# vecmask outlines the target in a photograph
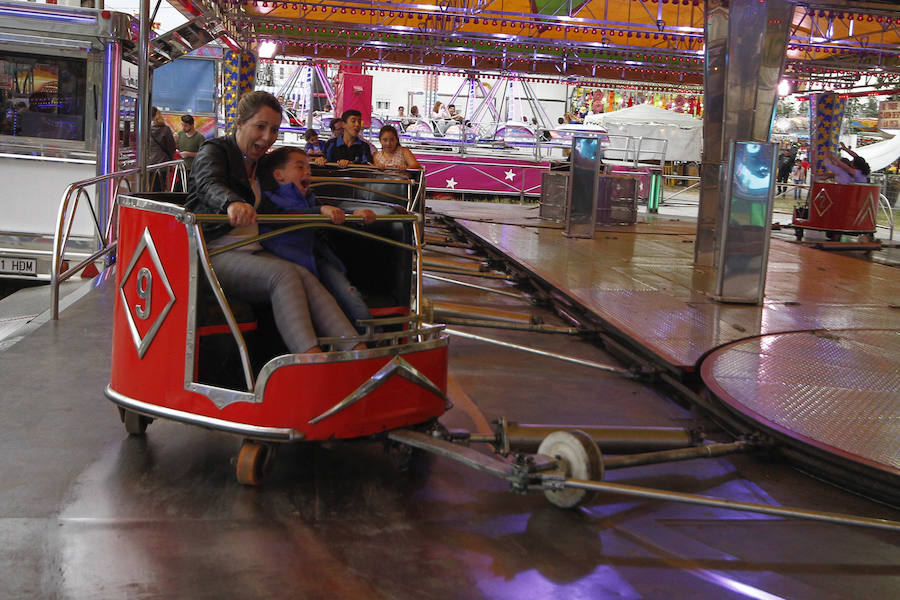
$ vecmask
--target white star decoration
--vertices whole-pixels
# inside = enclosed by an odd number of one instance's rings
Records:
[[[509,181],[513,181],[516,175],[512,169],[509,169],[511,170],[505,172],[505,179]]]
[[[453,177],[450,177],[452,178],[446,180],[446,185],[445,187],[452,189],[454,189],[458,182],[457,183]]]

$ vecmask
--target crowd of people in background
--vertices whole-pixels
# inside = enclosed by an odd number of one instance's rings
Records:
[[[302,149],[309,163],[319,165],[333,163],[342,168],[352,164],[369,164],[380,168],[403,169],[422,169],[421,165],[409,149],[401,145],[399,129],[390,125],[383,127],[378,134],[380,150],[359,135],[363,127],[362,113],[355,110],[346,110],[341,116],[330,119],[327,139],[321,141],[319,132],[314,129],[307,130],[304,134],[305,145]],[[148,165],[168,162],[179,158],[183,159],[187,182],[189,182],[193,163],[202,145],[207,139],[196,129],[194,116],[187,114],[180,116],[181,130],[176,133],[167,125],[162,112],[152,106]],[[158,169],[151,176],[151,191],[164,191],[171,182],[171,169]],[[407,116],[403,107],[398,107],[398,119],[403,127],[419,118],[419,108],[414,105]],[[444,107],[439,101],[435,106],[435,110],[446,116],[448,120],[458,122],[464,118],[456,112],[454,104]],[[282,95],[275,99],[281,107],[286,101]]]
[[[163,113],[154,105],[150,110],[151,120],[147,164],[152,165],[182,159],[185,171],[185,182],[179,183],[181,189],[186,190],[186,185],[196,156],[202,145],[206,140],[205,136],[196,129],[194,116],[186,113],[180,117],[181,129],[175,134],[165,120]],[[150,176],[150,190],[156,192],[167,191],[172,182],[173,170],[168,168],[154,170]]]
[[[401,133],[405,128],[421,119],[418,106],[412,105],[407,112],[404,106],[398,107],[396,116],[390,120],[395,124],[382,127],[378,134],[380,150],[360,136],[363,120],[360,111],[349,110],[329,122],[330,135],[322,141],[318,132],[312,128],[304,133],[306,143],[303,149],[310,163],[320,165],[334,163],[341,167],[353,164],[368,164],[381,168],[404,169],[420,169],[421,165],[410,150],[401,144]],[[148,162],[152,164],[171,161],[178,157],[184,160],[185,171],[189,175],[194,159],[206,138],[196,129],[194,116],[188,114],[181,116],[181,130],[174,135],[157,108],[151,107],[150,144]],[[786,195],[792,188],[795,201],[801,199],[803,186],[809,182],[810,164],[797,144],[789,144],[782,147],[778,157],[776,174],[777,195]],[[826,151],[822,154],[827,171],[816,179],[842,183],[867,182],[870,166],[859,155],[842,143],[840,148],[852,158],[843,158],[837,153]],[[454,123],[466,123],[465,117],[457,111],[455,105],[436,101],[429,115],[432,120],[443,125],[444,130]],[[557,125],[590,123],[603,112],[599,100],[593,100],[589,113],[582,119],[569,112],[557,119]],[[169,175],[169,170],[157,170],[151,178],[151,190],[162,191]],[[536,117],[523,117],[523,122],[534,127],[540,127]],[[284,105],[284,98],[280,96],[276,99],[280,105]]]

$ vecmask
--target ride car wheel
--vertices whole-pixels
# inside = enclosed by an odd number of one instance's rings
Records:
[[[124,410],[122,413],[122,419],[128,434],[133,435],[142,435],[146,432],[147,426],[151,423],[153,419],[132,411]]]
[[[603,477],[603,465],[601,451],[589,435],[579,429],[570,431],[556,431],[548,435],[541,443],[537,453],[558,460],[558,471],[567,478],[585,480],[600,481]],[[562,508],[573,508],[590,501],[596,496],[596,492],[588,490],[572,488],[565,488],[560,490],[547,489],[543,492],[549,502]]]
[[[236,461],[236,477],[238,482],[243,485],[247,485],[256,486],[261,484],[265,472],[265,468],[268,460],[270,449],[266,444],[249,440],[245,440],[242,445]]]

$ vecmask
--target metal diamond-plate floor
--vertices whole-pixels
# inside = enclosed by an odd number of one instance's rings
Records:
[[[840,459],[867,466],[890,478],[897,478],[895,485],[900,486],[900,332],[889,330],[833,330],[786,333],[761,336],[732,343],[712,352],[701,364],[701,375],[709,390],[733,409],[774,432]]]

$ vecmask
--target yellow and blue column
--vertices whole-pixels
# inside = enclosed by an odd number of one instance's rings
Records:
[[[245,93],[254,90],[257,58],[252,52],[245,50],[226,50],[224,58],[224,110],[226,129],[228,133],[232,132],[237,119],[237,107],[241,96]]]
[[[839,141],[842,120],[847,100],[832,92],[819,93],[810,96],[810,110],[811,130],[809,159],[813,175],[821,177],[827,169],[824,163],[824,154],[826,150],[831,150],[835,155],[840,156]]]

